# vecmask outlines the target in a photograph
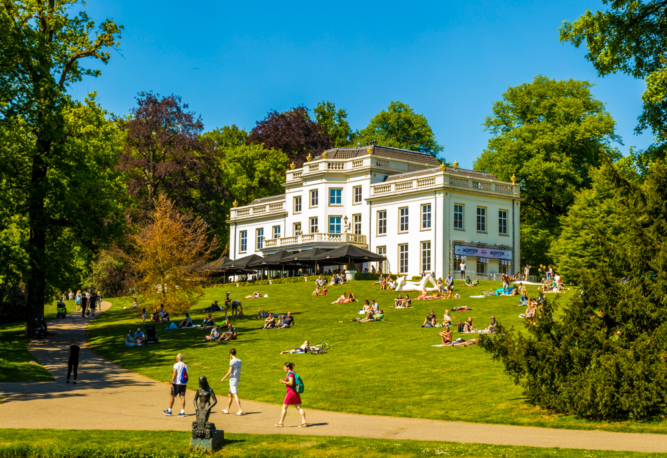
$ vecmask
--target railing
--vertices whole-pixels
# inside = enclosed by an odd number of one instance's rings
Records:
[[[413,187],[413,183],[412,181],[408,181],[406,182],[401,182],[396,184],[395,186],[395,190],[398,191],[406,189],[409,189]]]
[[[346,243],[367,246],[366,236],[357,234],[347,233],[315,233],[313,234],[304,234],[296,236],[286,237],[275,239],[264,239],[264,247],[272,247],[301,244],[306,243]]]
[[[254,207],[253,208],[253,214],[264,213],[268,210],[267,209],[266,206],[256,206]]]
[[[435,185],[435,177],[429,177],[431,178],[427,178],[419,179],[417,182],[417,186],[420,187]]]
[[[292,179],[297,179],[301,178],[302,174],[302,171],[297,171],[292,173]]]
[[[311,172],[320,170],[319,169],[319,164],[312,164],[310,165],[309,166],[309,171]]]
[[[243,217],[252,215],[263,214],[270,212],[279,212],[284,210],[285,201],[281,201],[277,202],[257,205],[250,207],[246,207],[238,209],[233,209],[232,216],[235,218]]]
[[[281,202],[279,203],[270,204],[269,206],[269,211],[273,211],[282,210],[284,202]]]
[[[375,194],[379,194],[386,193],[391,191],[391,185],[379,185],[373,187],[373,193]]]
[[[381,159],[376,159],[376,165],[379,167],[383,167],[388,168],[389,166],[389,160]]]
[[[363,160],[356,160],[354,161],[353,162],[353,168],[363,167]]]
[[[473,185],[472,187],[476,189],[486,190],[490,191],[491,189],[491,183],[487,182],[473,181]]]
[[[409,172],[419,171],[421,170],[425,170],[427,167],[419,165],[412,164],[408,164],[407,168]]]
[[[341,162],[329,162],[328,165],[328,170],[344,170],[345,168],[345,163]]]
[[[250,214],[250,209],[248,208],[246,209],[241,209],[236,211],[236,216],[245,216]]]
[[[469,180],[460,178],[454,177],[450,177],[450,184],[453,186],[464,187],[468,187],[468,181]]]
[[[496,192],[499,192],[509,194],[513,194],[513,187],[508,185],[496,184],[495,187]]]

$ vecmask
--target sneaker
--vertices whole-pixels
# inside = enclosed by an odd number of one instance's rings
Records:
[[[177,416],[178,417],[185,417],[185,413],[184,412],[180,412]]]
[[[169,410],[164,410],[163,413],[164,414],[168,416],[171,416],[172,414],[173,413]]]

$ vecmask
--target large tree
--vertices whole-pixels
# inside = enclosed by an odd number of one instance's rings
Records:
[[[269,112],[266,118],[256,123],[246,141],[247,144],[263,144],[265,148],[283,151],[299,168],[305,162],[308,155],[317,156],[325,150],[334,146],[331,139],[322,125],[315,121],[311,120],[307,109],[303,107],[297,107],[282,113],[275,111]]]
[[[331,139],[335,147],[344,147],[350,144],[352,132],[347,119],[347,111],[343,109],[336,110],[335,102],[321,101],[313,111],[316,115],[316,121],[323,126],[325,130]]]
[[[560,39],[571,43],[578,47],[584,44],[588,50],[586,57],[594,66],[600,76],[621,72],[646,81],[646,90],[642,97],[644,106],[636,129],[638,133],[650,128],[656,137],[656,144],[636,154],[646,163],[659,158],[664,158],[667,141],[667,66],[665,57],[667,53],[667,0],[601,0],[608,8],[595,12],[587,11],[584,15],[573,21],[567,21],[560,27]]]
[[[600,165],[602,158],[618,159],[621,153],[611,147],[611,142],[621,142],[615,131],[615,122],[605,108],[603,103],[594,98],[590,90],[592,85],[585,81],[567,80],[557,81],[538,75],[533,82],[508,88],[501,101],[494,103],[491,115],[485,121],[485,130],[492,134],[487,147],[474,164],[475,170],[493,173],[501,180],[508,181],[514,174],[521,185],[521,192],[524,199],[521,213],[522,263],[545,264],[552,262],[548,254],[552,240],[559,234],[559,218],[566,214],[574,200],[576,192],[591,187],[590,171]]]
[[[91,139],[95,138],[95,132],[84,132],[67,128],[77,122],[67,116],[79,116],[78,108],[67,96],[68,88],[86,76],[98,76],[100,71],[83,67],[83,60],[89,58],[100,63],[106,63],[111,58],[107,50],[117,47],[121,28],[112,21],[106,20],[97,28],[75,0],[51,0],[47,2],[28,0],[7,0],[0,3],[0,41],[2,45],[0,56],[0,128],[3,138],[0,178],[3,194],[9,190],[15,191],[11,197],[16,214],[26,215],[27,237],[25,248],[28,264],[24,277],[27,288],[28,332],[32,331],[35,318],[43,315],[49,271],[58,261],[48,256],[51,233],[58,237],[67,231],[73,242],[81,241],[81,232],[70,227],[78,224],[76,215],[84,214],[92,202],[84,195],[75,196],[77,191],[87,187],[91,177],[85,176],[72,156],[82,159],[87,159],[74,152],[85,146],[75,138],[81,134]],[[6,141],[20,131],[23,137],[19,143],[8,149]],[[97,171],[92,177],[94,182],[104,172]],[[63,209],[71,219],[59,213]],[[70,206],[64,210],[63,202]]]
[[[383,145],[427,153],[435,157],[444,149],[442,145],[438,144],[434,134],[425,116],[414,112],[410,106],[399,101],[392,101],[386,110],[383,110],[370,120],[369,125],[364,129],[355,133],[353,137],[353,142],[364,144],[369,141],[374,140]]]
[[[550,300],[541,307],[535,319],[525,321],[527,334],[499,326],[494,337],[481,336],[480,344],[503,363],[507,372],[523,389],[528,402],[562,413],[597,419],[640,419],[661,418],[667,414],[667,361],[664,356],[667,345],[667,251],[664,241],[667,237],[667,165],[658,161],[652,167],[644,184],[639,185],[625,179],[611,163],[605,164],[600,173],[601,189],[615,190],[619,232],[609,239],[604,228],[598,228],[601,232],[589,240],[598,248],[596,262],[579,275],[583,292],[574,296],[557,319],[556,308]]]

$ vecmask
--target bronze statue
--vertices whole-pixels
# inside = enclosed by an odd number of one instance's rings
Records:
[[[199,381],[199,387],[196,392],[194,400],[196,419],[192,426],[192,437],[195,439],[199,438],[206,439],[211,439],[213,432],[216,429],[214,424],[208,422],[211,410],[217,404],[217,400],[214,391],[211,389],[205,376],[200,376]]]

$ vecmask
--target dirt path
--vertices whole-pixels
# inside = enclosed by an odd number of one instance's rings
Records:
[[[166,417],[161,412],[167,407],[169,385],[152,380],[124,369],[95,355],[83,344],[78,385],[66,384],[67,350],[71,338],[76,338],[78,342],[86,342],[85,328],[90,319],[73,313],[67,319],[52,321],[49,328],[56,334],[47,340],[33,342],[29,348],[34,357],[56,378],[55,382],[11,383],[0,384],[0,428],[26,428],[144,430],[190,430],[194,416],[192,402],[193,394],[190,390],[186,397],[186,418]],[[281,406],[250,401],[242,402],[247,416],[222,415],[219,408],[210,417],[217,427],[231,433],[349,436],[388,439],[404,439],[511,445],[650,452],[667,452],[667,435],[618,433],[597,431],[560,430],[553,429],[359,415],[307,410],[307,417],[311,427],[298,429],[299,417],[295,410],[289,410],[284,429],[272,426],[279,418]],[[226,397],[218,395],[219,405],[226,402]],[[101,310],[106,310],[112,305],[105,301]]]

